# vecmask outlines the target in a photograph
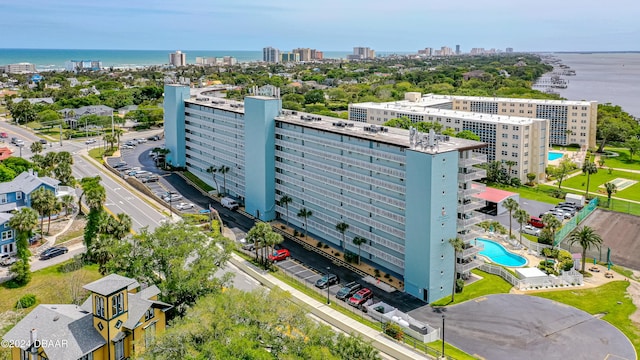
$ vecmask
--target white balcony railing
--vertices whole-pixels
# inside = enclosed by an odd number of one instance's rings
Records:
[[[485,220],[485,216],[483,214],[477,213],[471,213],[473,214],[469,216],[464,219],[457,219],[457,227],[460,229],[464,229],[473,225],[475,225]]]
[[[465,259],[477,254],[481,251],[484,250],[484,246],[482,243],[478,243],[478,244],[463,250],[459,255],[460,258]]]
[[[456,266],[456,271],[459,273],[465,273],[470,271],[481,266],[483,262],[479,260],[473,260],[473,261],[466,263],[457,263]]]
[[[479,200],[472,198],[473,200],[469,201],[464,204],[458,204],[457,211],[459,213],[467,213],[474,210],[479,209],[485,206],[485,201],[483,200]]]
[[[485,169],[473,169],[475,170],[467,173],[458,173],[458,181],[462,183],[463,183],[484,178],[488,175]]]

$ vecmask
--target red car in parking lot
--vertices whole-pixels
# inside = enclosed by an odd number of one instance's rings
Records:
[[[373,297],[373,295],[372,291],[368,288],[363,288],[350,297],[348,302],[351,306],[358,307],[362,306],[365,302]]]
[[[276,261],[280,261],[288,259],[290,256],[290,252],[288,249],[282,248],[277,250],[276,250],[271,254],[269,256],[269,260],[274,262]]]

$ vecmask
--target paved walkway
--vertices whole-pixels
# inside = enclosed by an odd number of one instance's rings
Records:
[[[425,354],[419,353],[391,339],[380,332],[369,327],[320,302],[298,290],[290,286],[272,275],[257,268],[252,264],[236,254],[232,254],[231,263],[258,281],[263,285],[269,288],[277,287],[290,293],[294,302],[301,305],[309,308],[311,313],[324,321],[341,330],[347,333],[358,333],[367,341],[371,341],[373,346],[380,351],[397,359],[433,359]],[[235,236],[230,229],[224,228],[223,235],[235,241]]]

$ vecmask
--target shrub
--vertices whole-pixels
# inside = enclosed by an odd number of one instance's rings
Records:
[[[16,287],[27,285],[31,279],[32,275],[30,268],[30,264],[22,260],[18,260],[10,269],[11,273],[16,275],[12,282],[18,286]]]
[[[379,269],[374,269],[374,273],[375,277],[380,277],[380,273]]]
[[[68,273],[81,269],[85,264],[85,262],[81,253],[80,255],[76,255],[70,260],[63,263],[58,266],[57,271],[61,273]]]
[[[298,235],[299,235],[297,230],[294,230],[293,235],[294,237],[298,237]]]
[[[284,225],[280,225],[281,230],[282,229],[286,229],[286,226]]]
[[[457,279],[456,282],[456,293],[461,293],[463,291],[464,285],[465,283],[463,279]]]
[[[386,273],[384,276],[384,278],[388,278],[386,279],[390,278],[390,274]]]
[[[323,247],[323,243],[320,241],[318,241],[317,246],[318,248],[322,248]]]
[[[329,248],[329,245],[328,244],[324,244],[323,247],[325,249]]]
[[[356,263],[357,261],[357,254],[347,250],[344,254],[344,260],[349,263]]]
[[[391,322],[386,322],[384,328],[385,334],[386,334],[397,340],[401,341],[404,337],[404,333],[402,329],[398,324]]]
[[[15,306],[17,308],[28,308],[36,304],[36,296],[33,294],[26,294],[20,298],[17,302]]]

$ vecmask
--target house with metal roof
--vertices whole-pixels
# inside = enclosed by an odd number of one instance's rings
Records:
[[[44,188],[53,192],[58,196],[58,193],[60,181],[49,177],[39,177],[37,173],[32,170],[28,170],[20,174],[11,181],[0,183],[0,213],[8,213],[26,206],[31,207],[31,196],[33,192],[40,188]]]
[[[3,339],[13,345],[12,350],[12,359],[17,360],[29,358],[71,360],[83,359],[100,360],[122,360],[143,352],[146,345],[156,334],[164,331],[166,324],[165,312],[173,307],[158,300],[159,288],[153,286],[140,290],[140,285],[136,280],[115,274],[112,274],[84,286],[90,292],[90,296],[81,306],[73,305],[39,305],[6,334]]]

